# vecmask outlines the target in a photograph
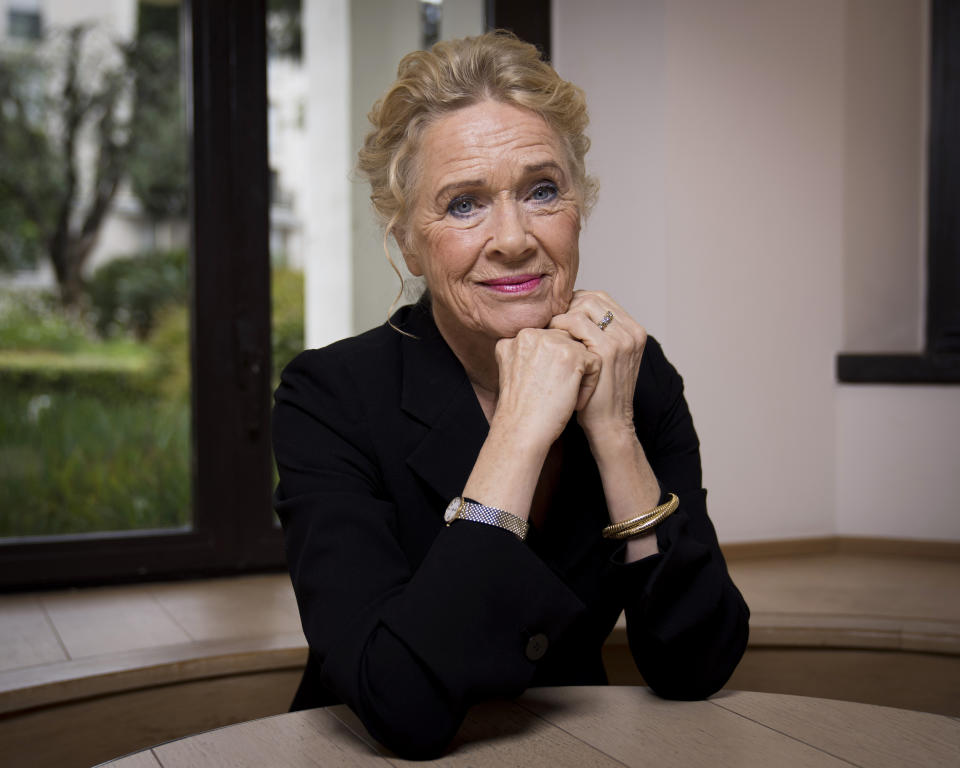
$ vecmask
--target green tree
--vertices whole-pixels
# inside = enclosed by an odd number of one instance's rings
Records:
[[[132,148],[128,169],[132,189],[150,220],[155,223],[170,218],[185,218],[188,212],[188,154],[184,128],[183,92],[180,74],[179,29],[179,6],[139,3],[135,63],[136,68],[133,131],[136,140]]]
[[[83,269],[88,260],[124,174],[132,142],[128,112],[133,77],[132,48],[114,45],[114,63],[104,63],[102,52],[94,53],[87,44],[91,27],[79,24],[66,31],[60,44],[52,46],[53,54],[38,50],[0,57],[0,223],[4,228],[0,244],[0,265],[10,268],[34,262],[42,253],[50,260],[63,306],[76,307],[83,291]],[[81,168],[81,145],[92,150]]]
[[[299,61],[302,56],[302,0],[267,0],[267,44],[269,56],[288,57]]]

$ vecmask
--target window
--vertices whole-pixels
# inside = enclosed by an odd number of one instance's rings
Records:
[[[921,354],[839,354],[837,360],[837,379],[845,383],[933,383],[960,383],[960,226],[956,214],[960,198],[960,59],[955,54],[960,44],[960,6],[950,0],[933,0],[931,4],[930,88],[929,97],[927,236],[927,285],[925,331],[925,351]]]
[[[42,18],[39,10],[29,9],[24,9],[13,7],[8,10],[7,27],[7,37],[30,41],[39,41],[42,37]]]
[[[270,308],[269,233],[266,104],[266,13],[263,2],[240,7],[228,2],[187,3],[179,15],[180,37],[189,67],[186,92],[187,122],[192,130],[190,167],[190,353],[193,380],[188,408],[192,418],[190,471],[193,509],[188,525],[165,530],[9,539],[0,544],[0,584],[6,588],[219,573],[279,566],[284,562],[280,538],[271,510],[272,475],[269,436],[270,402]],[[138,9],[147,13],[167,5],[142,2]]]

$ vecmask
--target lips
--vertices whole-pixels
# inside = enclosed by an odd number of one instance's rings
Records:
[[[543,276],[539,274],[524,274],[520,275],[514,275],[483,281],[482,284],[500,293],[519,294],[523,294],[531,292],[537,288],[541,282]]]

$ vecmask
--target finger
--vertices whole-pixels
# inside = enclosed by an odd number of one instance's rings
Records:
[[[504,363],[512,357],[516,341],[515,337],[509,338],[502,338],[498,340],[495,346],[495,358],[499,367],[502,368]]]
[[[606,358],[615,353],[618,348],[624,345],[626,339],[622,338],[622,329],[614,329],[611,324],[602,329],[600,325],[583,312],[578,311],[556,316],[551,320],[550,327],[559,329],[564,331],[590,349]]]
[[[612,320],[607,324],[608,328],[612,324],[617,324],[630,328],[635,322],[621,305],[610,297],[605,291],[578,291],[569,306],[567,313],[583,312],[595,323],[599,324],[607,312],[611,312]]]
[[[591,353],[588,359],[587,366],[581,378],[580,388],[576,405],[574,410],[581,411],[586,407],[596,390],[602,368],[602,359],[597,355]]]
[[[550,328],[564,331],[577,340],[589,345],[594,345],[602,340],[600,336],[602,332],[597,324],[582,311],[569,312],[553,317],[549,323]]]
[[[589,337],[594,340],[616,338],[619,344],[629,344],[642,349],[646,342],[647,330],[634,320],[621,306],[602,291],[580,291],[568,310],[567,315],[583,314],[600,330],[599,325],[606,312],[611,312],[612,318],[601,331],[606,337],[601,337],[591,333]],[[598,349],[605,349],[601,345],[593,344]],[[561,320],[560,325],[566,324]]]
[[[568,311],[577,311],[587,309],[600,313],[597,319],[605,312],[609,310],[617,314],[626,314],[622,306],[611,297],[604,291],[591,291],[581,290],[575,292],[574,296],[570,303]]]

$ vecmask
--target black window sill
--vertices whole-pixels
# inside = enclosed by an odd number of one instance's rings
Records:
[[[960,354],[941,354],[937,355],[915,354],[874,354],[840,353],[837,357],[836,372],[838,381],[842,383],[861,384],[901,384],[926,385],[960,384]]]

